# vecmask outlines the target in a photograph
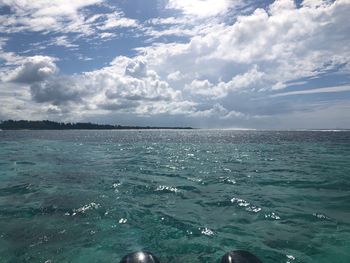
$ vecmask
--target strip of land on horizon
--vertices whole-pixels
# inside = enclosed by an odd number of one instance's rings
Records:
[[[70,123],[56,122],[45,120],[41,121],[15,120],[8,120],[0,122],[0,129],[5,130],[121,130],[132,129],[136,130],[155,129],[194,129],[191,127],[167,127],[139,126],[133,126],[113,125],[107,124],[83,123]]]

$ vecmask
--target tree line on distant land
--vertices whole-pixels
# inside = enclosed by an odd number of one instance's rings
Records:
[[[110,125],[108,124],[96,124],[88,122],[86,123],[82,122],[74,123],[69,123],[57,122],[46,120],[40,121],[18,120],[7,120],[5,121],[0,121],[0,129],[3,130],[105,130],[128,129],[193,129],[190,127],[166,127],[134,126]]]

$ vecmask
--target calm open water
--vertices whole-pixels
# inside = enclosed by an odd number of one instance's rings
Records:
[[[95,262],[107,263],[116,262],[125,254],[143,249],[153,252],[164,262],[216,262],[224,253],[234,249],[246,249],[258,255],[265,263],[281,262],[350,263],[350,132],[298,132],[177,130],[171,131],[159,130],[155,131],[0,131],[0,262],[72,262],[76,263]]]

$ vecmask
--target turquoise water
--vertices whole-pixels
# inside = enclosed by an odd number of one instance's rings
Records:
[[[163,262],[216,262],[224,253],[233,249],[245,249],[255,253],[265,262],[334,262],[350,262],[350,132],[279,132],[237,131],[161,131],[0,131],[0,262],[116,262],[127,253],[142,249],[151,251],[160,257]]]

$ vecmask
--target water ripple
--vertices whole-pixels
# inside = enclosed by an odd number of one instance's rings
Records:
[[[0,262],[97,262],[102,263],[117,262],[125,254],[136,250],[147,249],[160,256],[164,262],[215,262],[226,252],[234,248],[248,249],[261,257],[264,262],[347,262],[349,257],[350,235],[349,213],[350,169],[350,132],[321,132],[217,131],[185,131],[2,131],[0,138]]]

